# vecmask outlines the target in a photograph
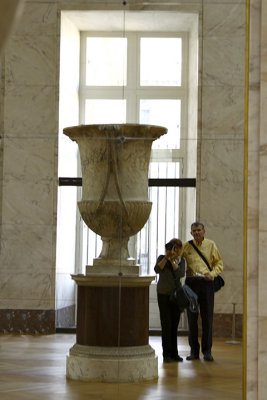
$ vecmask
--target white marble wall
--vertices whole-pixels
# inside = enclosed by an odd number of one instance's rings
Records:
[[[248,143],[248,213],[247,284],[247,350],[246,354],[247,360],[247,400],[265,399],[267,388],[266,376],[267,360],[266,354],[267,342],[267,316],[265,295],[267,288],[266,251],[266,244],[267,235],[266,231],[267,213],[266,203],[267,137],[266,131],[267,121],[266,111],[267,105],[267,0],[252,0],[250,4],[250,35],[249,106]]]
[[[4,96],[1,103],[1,110],[4,136],[3,145],[2,225],[0,285],[0,305],[2,309],[54,309],[55,274],[56,210],[57,188],[57,143],[58,121],[58,65],[57,38],[58,34],[57,7],[56,3],[27,2],[22,16],[6,47],[3,62],[3,80]]]
[[[247,389],[247,400],[258,399],[258,350],[258,317],[258,282],[259,254],[258,250],[259,234],[259,211],[258,207],[259,201],[259,137],[260,121],[259,117],[260,103],[260,38],[261,0],[252,0],[250,10],[250,53],[249,60],[250,64],[249,79],[248,146],[248,220],[247,233],[248,237],[247,254],[247,333],[247,381],[246,385]]]
[[[258,367],[259,375],[258,379],[259,385],[259,398],[264,398],[267,391],[266,375],[264,373],[267,369],[267,358],[266,354],[267,344],[267,312],[265,295],[267,291],[267,273],[266,269],[267,249],[265,245],[267,238],[267,231],[266,227],[267,221],[267,204],[266,200],[267,188],[267,115],[266,111],[267,109],[267,0],[262,1],[261,16],[261,73],[260,77],[261,81],[261,87],[260,94],[261,98],[260,111],[260,151],[259,155],[260,159],[259,192],[259,210],[260,214],[259,223],[259,287],[258,291],[259,295],[258,329],[259,345],[259,354]]]
[[[243,268],[243,183],[244,137],[245,69],[246,5],[244,0],[232,1],[204,0],[203,5],[203,31],[202,42],[203,60],[201,80],[200,117],[199,134],[201,138],[198,167],[198,218],[206,225],[206,236],[215,240],[220,250],[224,261],[226,284],[225,288],[216,295],[215,311],[222,313],[231,313],[233,308],[232,303],[236,303],[236,313],[242,313]]]

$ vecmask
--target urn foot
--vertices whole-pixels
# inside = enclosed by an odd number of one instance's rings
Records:
[[[106,382],[139,382],[158,378],[158,360],[154,350],[150,345],[119,348],[115,347],[104,347],[84,346],[75,344],[70,350],[70,354],[67,358],[66,374],[69,379],[80,380]]]

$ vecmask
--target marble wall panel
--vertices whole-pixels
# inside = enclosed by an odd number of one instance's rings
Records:
[[[21,224],[28,225],[26,224],[41,225],[41,224],[48,225],[53,225],[54,221],[54,206],[53,201],[54,183],[49,181],[36,184],[35,182],[26,182],[14,180],[11,180],[3,183],[3,193],[4,195],[2,208],[3,212],[3,224]]]
[[[200,210],[199,217],[206,227],[206,237],[215,240],[221,253],[224,263],[224,271],[223,275],[226,281],[226,286],[216,295],[215,312],[226,313],[232,313],[232,303],[237,303],[237,312],[242,313],[243,289],[243,166],[243,140],[220,140],[219,138],[215,140],[203,140],[201,152],[202,165],[201,170],[200,199]]]
[[[247,329],[247,357],[248,361],[246,365],[247,381],[247,385],[246,389],[247,399],[257,399],[257,392],[258,386],[257,377],[258,373],[257,369],[258,347],[258,338],[255,334],[252,329]],[[253,317],[252,315],[248,321],[249,325],[256,327],[258,323],[258,318],[255,313]]]
[[[204,5],[203,12],[203,31],[204,37],[208,36],[227,37],[231,38],[233,36],[240,35],[244,36],[245,26],[246,0],[232,0],[227,2],[219,0],[218,1],[210,0],[204,1],[203,4]]]
[[[261,126],[262,134],[261,136],[260,151],[262,155],[266,155],[267,153],[267,136],[266,132],[267,120],[266,110],[267,100],[267,67],[266,70],[262,69],[261,72],[261,81],[262,79],[261,86],[261,90],[260,94],[261,98],[261,110],[260,108],[261,116]],[[266,51],[266,63],[267,65],[267,48]]]
[[[240,3],[226,4],[225,2],[219,5],[210,3],[204,4],[203,11],[203,85],[227,85],[244,86],[244,77],[245,67],[244,63],[245,35],[245,13],[246,9],[244,4]]]
[[[246,331],[247,337],[247,344],[246,355],[247,359],[246,368],[246,392],[248,400],[258,399],[258,312],[259,254],[259,153],[259,115],[260,97],[259,93],[260,81],[259,71],[260,67],[260,2],[259,0],[254,0],[250,2],[250,24],[249,65],[249,98],[248,131],[248,194],[247,223],[248,225],[247,236],[247,307],[246,311],[247,321]]]
[[[54,37],[57,33],[57,10],[58,6],[56,1],[45,1],[41,0],[40,2],[36,1],[24,1],[24,7],[23,12],[20,18],[14,31],[14,35],[18,35],[23,36],[23,35],[38,36],[44,35],[45,36],[52,36]]]
[[[57,42],[55,41],[53,36],[42,36],[29,35],[25,36],[13,36],[10,38],[6,53],[5,74],[5,78],[7,82],[21,85],[25,84],[36,85],[55,85],[57,77],[56,73],[57,57]]]
[[[203,171],[201,177],[201,184],[206,185],[210,185],[208,189],[211,195],[215,190],[219,190],[224,185],[223,191],[229,192],[229,196],[241,190],[240,186],[243,182],[243,160],[244,154],[243,145],[244,141],[242,140],[235,139],[231,141],[223,138],[221,140],[219,137],[216,139],[206,139],[201,142],[201,158]]]
[[[215,235],[215,225],[221,225],[221,236],[223,239],[223,243],[228,255],[231,248],[236,249],[238,244],[242,243],[243,236],[242,232],[243,226],[243,221],[242,206],[243,206],[241,194],[242,194],[242,185],[229,185],[232,189],[230,195],[227,190],[228,188],[221,185],[210,183],[201,194],[201,218],[209,228],[210,234],[214,232]],[[206,209],[205,205],[210,207],[210,211]],[[239,250],[242,252],[242,245]],[[230,241],[234,240],[235,244]],[[230,237],[226,235],[226,231]],[[229,249],[228,245],[232,245]],[[230,257],[234,256],[232,253]],[[217,237],[219,235],[218,231]]]
[[[259,290],[258,329],[258,398],[263,398],[266,396],[267,386],[266,374],[267,364],[267,322],[266,301],[267,279],[266,256],[267,228],[267,210],[266,201],[267,189],[266,178],[267,156],[267,137],[266,130],[267,118],[266,114],[267,104],[267,24],[267,0],[262,0],[261,17],[261,61],[260,76],[261,80],[260,93],[261,106],[260,107],[260,156],[259,193],[259,213],[259,285]]]
[[[258,327],[259,339],[258,346],[259,344],[258,351],[258,369],[259,373],[258,382],[258,399],[263,399],[266,397],[267,383],[266,379],[267,361],[267,346],[266,348],[267,340],[267,318],[265,317],[260,317],[258,321]],[[265,293],[266,293],[266,285],[265,287]],[[265,272],[265,276],[267,275]],[[264,292],[260,292],[260,293],[264,293]]]
[[[264,59],[262,59],[263,67],[261,70],[261,91],[260,89],[261,96],[260,131],[259,166],[260,170],[259,179],[259,210],[260,214],[259,223],[259,288],[258,306],[259,306],[258,312],[259,318],[263,319],[267,317],[266,299],[265,295],[267,288],[267,276],[266,269],[267,249],[266,245],[267,239],[267,205],[266,200],[267,192],[267,188],[266,184],[267,180],[267,140],[266,129],[267,119],[266,115],[267,97],[267,73],[265,74],[265,66]],[[262,44],[263,52],[267,51],[267,42],[265,38]],[[265,339],[265,347],[267,344],[267,335],[264,339],[260,336],[263,343]],[[267,57],[266,59],[266,72],[267,70]]]
[[[244,87],[233,86],[229,85],[225,85],[221,86],[203,86],[202,91],[202,139],[204,140],[218,137],[219,141],[222,137],[231,141],[235,138],[244,138],[244,111],[245,91]]]
[[[46,298],[34,298],[35,299],[29,298],[22,298],[22,296],[16,296],[12,299],[8,298],[0,298],[0,310],[19,310],[22,308],[26,310],[55,310],[55,301],[54,297],[49,296],[49,292]],[[31,284],[31,286],[35,284],[34,280]]]
[[[245,70],[243,61],[245,57],[245,13],[246,9],[244,1],[229,1],[203,0],[203,52],[201,81],[200,114],[199,120],[201,132],[201,142],[199,148],[199,168],[198,177],[199,209],[198,213],[199,217],[206,225],[206,237],[214,239],[218,246],[222,255],[225,269],[223,275],[227,284],[215,297],[215,313],[218,333],[222,333],[222,328],[227,326],[227,331],[229,335],[229,326],[234,302],[236,306],[236,312],[240,316],[243,310],[243,177],[244,120],[245,80]]]
[[[260,65],[260,41],[261,31],[260,33],[261,25],[260,21],[261,9],[261,0],[254,0],[250,2],[250,19],[249,21],[250,25],[249,62],[249,83],[250,91],[249,95],[251,96],[251,90],[259,87],[260,75],[259,77]],[[250,108],[254,105],[254,102],[250,101]],[[251,108],[248,112],[251,113]]]
[[[248,159],[249,165],[254,165],[254,158],[257,157],[258,159],[259,147],[259,128],[260,130],[259,119],[260,98],[259,87],[255,86],[249,88],[249,120],[248,129],[249,133],[248,138]],[[258,169],[256,175],[258,180]],[[248,172],[250,175],[250,167]]]
[[[39,273],[45,271],[49,271],[49,273],[54,274],[55,263],[54,263],[51,249],[53,246],[54,230],[51,225],[41,225],[33,224],[29,225],[19,224],[6,224],[3,230],[1,246],[1,254],[0,258],[1,266],[1,271],[12,271],[16,276],[16,270],[20,271],[35,271]]]
[[[54,287],[52,281],[53,277],[50,270],[42,272],[42,271],[34,269],[30,269],[27,271],[23,271],[17,270],[15,274],[13,270],[7,271],[0,271],[0,296],[1,308],[6,309],[11,309],[15,308],[24,309],[50,309],[54,308]]]
[[[45,183],[54,179],[55,158],[56,154],[55,154],[57,146],[57,139],[44,138],[5,138],[5,181],[17,180],[25,182],[40,183],[40,182]]]
[[[46,138],[57,138],[58,122],[57,111],[58,107],[57,102],[57,89],[53,86],[21,86],[7,85],[5,91],[5,102],[4,100],[5,111],[3,120],[5,128],[5,136],[20,137],[24,137],[28,139],[33,137]]]
[[[244,37],[238,38],[240,37],[228,38],[209,37],[204,40],[203,47],[203,85],[217,86],[222,86],[232,84],[236,86],[244,86],[244,63],[239,61],[244,59],[245,42]]]

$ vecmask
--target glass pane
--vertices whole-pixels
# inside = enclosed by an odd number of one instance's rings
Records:
[[[56,255],[56,308],[57,310],[64,309],[62,310],[68,309],[68,318],[64,319],[58,318],[58,313],[56,319],[56,327],[71,327],[75,325],[75,314],[73,304],[75,304],[75,284],[71,277],[71,274],[80,273],[75,262],[76,246],[76,227],[77,205],[77,187],[63,187],[59,186],[58,192],[57,232]]]
[[[178,179],[180,176],[179,171],[180,163],[178,162],[156,162],[152,161],[154,162],[150,162],[149,171],[149,178],[156,179],[158,178],[163,179]]]
[[[88,37],[86,43],[86,85],[99,86],[121,86],[126,85],[127,57],[127,38],[93,37]]]
[[[179,227],[179,195],[180,187],[151,187],[149,190],[149,197],[153,204],[151,213],[148,221],[142,230],[137,235],[137,262],[141,264],[142,270],[142,274],[154,273],[153,269],[158,255],[164,253],[164,246],[167,241],[175,237],[178,237]],[[163,213],[162,210],[166,210]]]
[[[140,60],[141,58],[140,67],[140,86],[181,86],[181,74],[182,42],[182,38],[141,38],[140,48],[141,48]]]
[[[63,134],[61,131],[59,135],[58,156],[58,176],[63,177],[77,177],[77,159],[78,145]]]
[[[93,124],[102,123],[100,124],[109,123],[126,123],[126,100],[114,100],[94,99],[91,100],[86,100],[85,105],[85,124]]]
[[[153,149],[180,149],[180,131],[181,109],[181,100],[173,100],[167,99],[154,100],[144,99],[140,101],[140,123],[144,124],[148,124],[164,126],[168,128],[168,133],[164,135],[159,139],[153,142]]]
[[[82,265],[93,265],[93,259],[99,257],[102,248],[102,244],[101,237],[88,228],[84,222],[82,220],[83,234],[83,244]]]

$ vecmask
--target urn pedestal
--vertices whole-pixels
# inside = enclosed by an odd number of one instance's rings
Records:
[[[70,350],[67,360],[67,377],[72,379],[108,382],[135,382],[154,379],[158,377],[158,361],[153,348],[149,344],[148,327],[149,313],[149,286],[154,277],[127,277],[90,275],[86,276],[72,276],[78,286],[78,303],[76,343]]]
[[[148,171],[152,141],[167,133],[167,129],[163,127],[133,124],[122,124],[118,125],[88,125],[66,128],[62,132],[78,143],[81,159],[83,184],[82,189],[82,198],[78,205],[82,218],[89,228],[102,237],[103,247],[98,257],[94,259],[92,266],[86,266],[86,275],[71,275],[78,287],[77,326],[77,339],[67,358],[67,377],[72,379],[91,380],[106,382],[134,382],[153,379],[158,376],[156,356],[148,341],[149,323],[149,287],[155,276],[139,276],[139,268],[134,259],[129,257],[128,246],[129,237],[141,230],[149,216],[152,205],[148,200]]]

